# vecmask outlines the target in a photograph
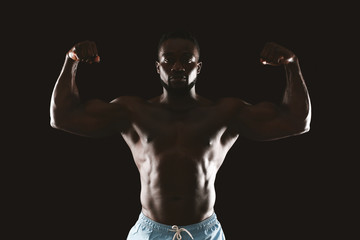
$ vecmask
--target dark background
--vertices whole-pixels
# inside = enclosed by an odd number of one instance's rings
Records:
[[[78,41],[91,40],[96,41],[101,59],[101,64],[81,64],[78,71],[78,85],[83,99],[98,98],[109,100],[122,95],[136,95],[148,98],[162,94],[155,67],[157,43],[162,33],[177,27],[192,31],[199,40],[203,65],[197,86],[197,93],[211,99],[232,96],[254,103],[265,100],[280,102],[285,84],[284,68],[273,68],[259,64],[259,54],[265,42],[274,41],[292,50],[299,58],[302,71],[312,100],[313,114],[310,132],[300,136],[269,142],[254,142],[240,137],[228,154],[217,176],[216,186],[217,192],[216,212],[228,239],[321,239],[325,236],[335,236],[353,229],[351,202],[352,198],[353,166],[357,156],[349,152],[357,143],[349,138],[357,132],[351,126],[354,113],[348,110],[354,79],[345,70],[351,69],[347,55],[353,40],[351,6],[305,5],[298,2],[282,4],[257,3],[252,6],[241,4],[179,2],[118,4],[92,3],[74,5],[60,2],[47,5],[24,4],[16,14],[16,22],[7,19],[12,25],[7,27],[6,40],[11,40],[3,49],[12,53],[5,71],[10,73],[11,86],[4,91],[5,101],[12,103],[3,120],[15,127],[6,127],[4,137],[6,141],[5,194],[9,200],[8,224],[15,226],[12,236],[23,235],[40,239],[126,239],[127,233],[134,224],[141,210],[139,176],[130,151],[120,135],[99,139],[84,138],[53,129],[49,125],[49,108],[51,93],[64,61],[66,52]]]

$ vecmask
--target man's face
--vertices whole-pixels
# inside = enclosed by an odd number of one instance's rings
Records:
[[[159,51],[159,62],[156,62],[156,67],[162,81],[166,88],[170,89],[185,90],[189,90],[189,86],[194,86],[197,76],[200,72],[202,62],[198,62],[199,58],[199,54],[195,44],[188,40],[184,39],[175,39],[169,39],[162,43],[162,45]]]

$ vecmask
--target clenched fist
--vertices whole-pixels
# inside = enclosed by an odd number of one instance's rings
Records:
[[[78,43],[73,47],[73,49],[72,47],[68,53],[67,53],[69,57],[75,61],[81,61],[89,63],[98,62],[96,63],[100,62],[100,58],[98,54],[97,48],[95,43],[91,41],[85,41]]]
[[[296,60],[296,57],[294,53],[286,48],[280,45],[273,42],[268,42],[270,43],[266,43],[261,53],[260,58],[261,63],[270,65],[275,66],[283,65],[287,64]]]

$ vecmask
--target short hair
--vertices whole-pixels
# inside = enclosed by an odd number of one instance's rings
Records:
[[[175,38],[185,39],[191,41],[195,46],[198,51],[199,57],[200,55],[200,47],[197,39],[191,32],[182,30],[173,30],[175,31],[170,31],[163,34],[162,35],[160,38],[158,45],[158,51],[157,53],[159,54],[161,46],[162,46],[163,42],[164,42],[169,39],[177,39]]]

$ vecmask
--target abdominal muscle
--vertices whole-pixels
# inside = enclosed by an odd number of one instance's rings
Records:
[[[194,153],[190,154],[185,154],[180,151],[168,151],[157,156],[144,158],[139,161],[135,160],[140,171],[141,183],[141,198],[142,210],[145,215],[157,222],[169,225],[187,225],[197,223],[211,216],[214,211],[213,209],[215,202],[215,189],[214,184],[216,173],[218,169],[215,164],[203,157],[198,159],[188,156],[194,156]]]

